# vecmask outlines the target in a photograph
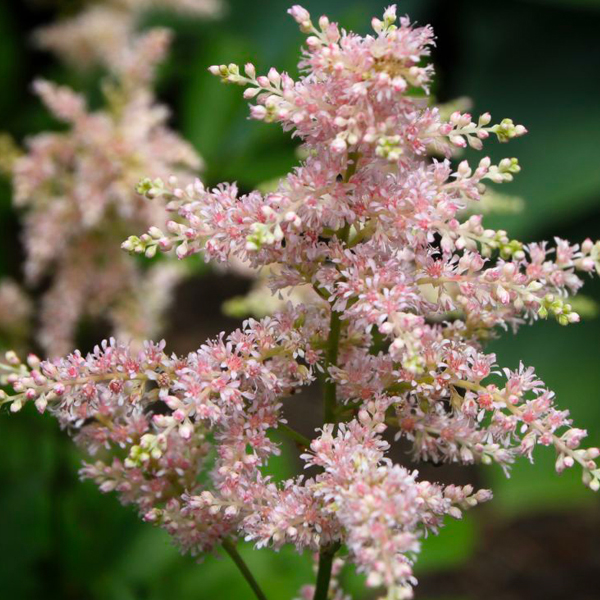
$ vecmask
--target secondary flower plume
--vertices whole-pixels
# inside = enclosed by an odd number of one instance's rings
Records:
[[[35,41],[42,48],[53,51],[65,61],[83,69],[99,64],[113,71],[120,71],[130,58],[130,44],[137,35],[139,23],[144,13],[154,8],[207,17],[217,16],[222,8],[220,0],[101,0],[92,3],[76,15],[38,29],[35,33]]]
[[[103,84],[104,106],[98,110],[89,110],[84,97],[69,88],[39,79],[33,89],[56,119],[68,125],[66,131],[41,133],[26,140],[26,152],[11,163],[15,206],[24,210],[25,275],[30,285],[40,285],[51,273],[51,284],[42,301],[38,340],[49,354],[58,355],[72,351],[78,324],[83,316],[108,316],[115,334],[127,339],[141,340],[160,331],[161,315],[171,298],[171,291],[184,272],[170,261],[158,264],[144,271],[137,262],[119,250],[121,240],[133,228],[144,228],[165,222],[163,207],[145,202],[135,191],[136,181],[149,170],[164,175],[174,174],[192,181],[201,164],[195,150],[167,126],[168,108],[156,102],[152,89],[156,67],[168,51],[171,36],[168,30],[156,28],[141,34],[129,29],[125,37],[109,45],[113,55],[105,57],[108,74]],[[100,48],[93,29],[82,28],[81,33],[93,48]],[[114,31],[106,22],[101,31]]]
[[[172,219],[124,242],[124,249],[152,257],[159,251],[174,251],[180,260],[199,252],[208,260],[267,268],[270,289],[311,288],[304,301],[261,320],[248,319],[241,329],[208,342],[187,356],[169,355],[163,342],[135,351],[111,339],[86,356],[77,351],[65,358],[42,362],[32,355],[22,364],[14,353],[7,355],[6,377],[15,392],[1,400],[17,412],[26,402],[53,413],[92,457],[81,472],[138,509],[143,518],[166,528],[184,550],[197,554],[221,546],[232,555],[236,539],[252,541],[260,548],[290,545],[319,554],[316,585],[301,589],[302,598],[327,599],[336,553],[366,576],[367,586],[384,588],[387,600],[413,597],[413,566],[423,536],[491,497],[491,491],[424,481],[414,467],[391,459],[390,445],[403,438],[416,461],[499,464],[506,472],[519,457],[532,458],[537,445],[555,447],[557,472],[576,466],[592,491],[600,488],[599,449],[580,446],[587,432],[572,425],[568,411],[556,406],[554,395],[528,366],[503,369],[484,345],[504,328],[515,330],[538,319],[551,318],[566,326],[580,320],[569,300],[582,287],[582,276],[600,270],[600,242],[523,244],[503,231],[486,228],[476,210],[488,186],[510,182],[520,166],[511,156],[495,164],[485,156],[474,164],[452,160],[465,145],[480,150],[489,137],[503,143],[527,133],[524,127],[509,120],[456,112],[446,118],[427,95],[435,72],[428,60],[434,32],[397,18],[394,5],[372,23],[373,33],[364,37],[342,30],[325,16],[315,24],[307,10],[295,5],[289,12],[307,36],[297,80],[273,68],[259,77],[253,64],[212,66],[209,70],[224,82],[244,86],[253,119],[276,123],[300,140],[308,157],[270,193],[241,194],[234,183],[209,188],[150,170],[137,188],[152,204],[163,198]],[[323,391],[323,425],[307,440],[286,421],[286,403],[297,402],[293,392],[320,379]],[[271,434],[274,429],[295,441],[307,474],[279,482],[266,475],[263,467],[280,449]],[[78,100],[52,88],[51,101],[73,119],[85,114]],[[144,144],[149,159],[165,154],[163,143],[157,154]],[[337,599],[345,597],[336,580],[331,592]],[[265,598],[255,582],[249,578],[258,598]]]

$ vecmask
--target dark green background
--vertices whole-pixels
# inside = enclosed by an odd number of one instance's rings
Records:
[[[490,219],[526,241],[562,235],[576,241],[600,237],[600,41],[600,0],[404,0],[398,10],[423,23],[432,22],[439,38],[434,58],[438,71],[437,97],[443,101],[465,95],[472,97],[476,114],[489,110],[498,120],[506,116],[526,125],[530,134],[506,146],[490,142],[486,150],[492,157],[518,156],[524,171],[504,191],[525,197],[527,207],[520,215]],[[16,416],[0,415],[0,599],[95,600],[218,600],[251,598],[249,590],[228,561],[210,557],[201,565],[177,554],[163,533],[139,522],[130,509],[121,507],[113,496],[102,496],[91,483],[77,482],[78,454],[52,420],[28,410]],[[440,537],[426,540],[418,571],[422,584],[418,597],[444,599],[599,598],[594,574],[600,566],[598,499],[579,483],[579,472],[555,476],[552,451],[538,451],[535,466],[520,462],[509,481],[495,467],[468,476],[494,488],[496,500],[459,523],[450,523]],[[235,178],[245,190],[284,173],[295,163],[293,143],[276,127],[248,121],[239,88],[222,86],[205,71],[212,63],[253,61],[261,72],[272,66],[294,72],[301,37],[294,22],[285,13],[287,2],[230,0],[227,13],[220,21],[209,22],[158,14],[148,17],[147,24],[169,24],[178,34],[171,57],[161,70],[158,95],[174,109],[173,125],[200,150],[207,164],[204,180],[211,184]],[[600,320],[585,320],[582,324],[565,328],[543,322],[492,344],[503,365],[532,364],[581,426],[591,430],[591,443],[600,444]],[[39,74],[86,90],[97,103],[97,73],[84,76],[67,71],[46,54],[33,50],[28,39],[33,28],[54,18],[53,2],[0,1],[0,128],[18,138],[56,126],[29,92],[30,81]],[[249,548],[243,552],[271,600],[290,599],[311,576],[311,558],[290,553],[254,552]],[[213,284],[187,290],[184,314],[175,323],[199,322],[197,330],[212,333],[225,282],[211,275]],[[365,1],[320,0],[304,2],[314,15],[325,12],[348,28],[366,33],[371,16],[381,14],[385,4]],[[18,224],[10,208],[9,185],[0,183],[0,273],[20,277],[21,251],[18,246]],[[293,469],[283,458],[274,468],[280,477]],[[586,293],[600,301],[600,285],[591,281]],[[347,575],[349,589],[360,590],[360,578]],[[63,0],[63,11],[76,3]]]

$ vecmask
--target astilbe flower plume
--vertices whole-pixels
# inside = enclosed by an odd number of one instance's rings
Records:
[[[124,47],[116,48],[121,62],[114,67],[104,85],[105,107],[94,111],[89,109],[83,96],[66,87],[43,80],[35,81],[34,89],[52,114],[67,125],[67,131],[39,133],[26,141],[26,153],[14,161],[12,169],[15,206],[24,210],[25,275],[29,284],[37,285],[51,273],[51,285],[42,300],[39,340],[48,353],[58,355],[73,350],[77,325],[84,314],[93,316],[107,313],[117,335],[140,340],[157,333],[160,317],[170,298],[170,291],[183,274],[172,262],[159,263],[144,272],[134,259],[119,251],[120,240],[132,229],[164,223],[162,208],[146,202],[135,190],[136,182],[148,169],[164,175],[176,174],[191,181],[200,166],[200,160],[193,148],[166,125],[169,111],[155,100],[152,89],[155,68],[167,52],[171,36],[167,30],[157,28],[131,37]]]
[[[515,158],[493,163],[484,156],[475,167],[450,161],[456,150],[468,144],[477,149],[493,134],[503,143],[526,132],[507,118],[494,126],[488,113],[475,120],[468,114],[454,113],[447,119],[416,90],[428,91],[434,69],[426,63],[433,40],[432,29],[397,20],[394,6],[372,22],[374,34],[363,37],[343,31],[323,16],[315,26],[307,10],[295,5],[289,12],[308,36],[297,80],[274,69],[257,78],[254,66],[218,65],[209,69],[223,81],[246,86],[253,118],[277,123],[300,139],[309,156],[270,193],[240,195],[234,183],[207,189],[199,182],[187,186],[157,178],[139,184],[149,199],[165,198],[173,218],[164,229],[126,240],[125,249],[149,253],[174,250],[180,259],[201,251],[207,259],[225,263],[239,259],[257,269],[271,266],[270,288],[309,287],[319,297],[260,320],[248,319],[240,330],[207,343],[182,358],[165,353],[163,342],[135,352],[111,339],[86,357],[77,351],[65,358],[42,362],[32,355],[24,365],[11,353],[8,380],[15,392],[3,400],[16,412],[27,401],[52,412],[94,458],[81,473],[138,508],[142,517],[167,529],[183,549],[197,555],[220,544],[233,555],[235,538],[278,549],[285,544],[320,554],[316,586],[303,588],[302,598],[326,599],[336,552],[366,575],[368,586],[384,586],[389,600],[411,597],[415,581],[412,566],[423,535],[491,497],[490,491],[420,480],[417,471],[391,460],[388,429],[411,445],[415,459],[437,462],[500,464],[506,471],[521,454],[529,458],[538,444],[555,447],[557,471],[579,464],[585,485],[599,489],[598,449],[579,446],[587,432],[572,426],[568,411],[556,408],[553,395],[530,367],[501,369],[483,344],[502,327],[513,328],[550,316],[565,325],[579,320],[568,300],[582,285],[581,275],[599,269],[600,244],[586,240],[579,246],[557,239],[555,245],[522,243],[483,226],[481,216],[459,217],[480,199],[487,183],[508,182],[519,169]],[[281,406],[289,395],[320,377],[324,385],[324,421],[311,441],[289,428]],[[268,433],[277,428],[301,445],[308,474],[277,483],[262,471],[270,457],[280,451]],[[345,597],[336,583],[335,598]]]
[[[38,46],[54,52],[63,60],[81,69],[86,69],[98,64],[113,70],[120,70],[129,59],[131,39],[136,36],[140,20],[147,11],[155,8],[207,17],[217,16],[222,10],[221,0],[102,0],[90,4],[80,12],[51,24],[42,27],[35,31],[34,39]]]

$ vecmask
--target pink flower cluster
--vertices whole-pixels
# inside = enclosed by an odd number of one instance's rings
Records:
[[[219,14],[221,7],[221,0],[101,0],[91,4],[75,15],[38,29],[35,33],[35,41],[40,47],[54,52],[64,61],[82,69],[88,68],[99,63],[114,72],[125,71],[132,58],[131,47],[137,36],[136,30],[144,13],[153,8],[184,12],[209,17]]]
[[[51,284],[42,301],[39,340],[48,353],[58,355],[72,350],[77,326],[82,315],[108,314],[116,334],[125,338],[141,340],[158,332],[161,313],[170,300],[170,291],[181,277],[182,269],[165,262],[142,271],[137,263],[118,249],[122,238],[133,228],[145,228],[164,220],[162,207],[146,203],[135,191],[136,182],[148,170],[161,174],[177,173],[190,179],[201,163],[193,148],[167,126],[168,110],[155,102],[151,87],[155,67],[168,50],[170,35],[166,30],[154,29],[132,39],[129,45],[120,49],[120,70],[113,71],[114,80],[104,86],[106,105],[102,110],[89,111],[84,98],[70,89],[38,79],[33,88],[53,115],[69,127],[65,132],[41,133],[27,140],[26,153],[14,161],[12,168],[15,206],[24,209],[25,274],[30,285],[38,285],[51,273]]]
[[[578,463],[585,483],[593,490],[600,488],[599,449],[580,447],[586,431],[573,427],[567,411],[555,407],[554,397],[531,368],[501,369],[483,345],[503,327],[513,328],[549,315],[565,326],[579,320],[568,299],[583,285],[579,275],[600,270],[600,243],[525,244],[483,226],[481,216],[460,216],[484,195],[487,184],[510,181],[519,168],[516,159],[505,159],[494,165],[485,157],[475,167],[450,161],[456,150],[468,144],[477,150],[492,132],[502,143],[526,132],[507,118],[492,127],[490,117],[455,113],[447,119],[424,98],[434,70],[426,62],[433,37],[430,28],[414,28],[405,18],[397,22],[394,6],[373,22],[374,34],[363,37],[343,31],[323,16],[315,27],[307,10],[295,5],[289,12],[308,36],[297,81],[273,69],[258,78],[253,65],[210,67],[224,81],[248,86],[245,97],[257,99],[250,112],[254,118],[279,122],[302,141],[309,157],[271,193],[239,195],[236,185],[224,184],[210,191],[199,182],[179,185],[177,177],[144,179],[138,187],[149,199],[164,198],[174,219],[124,243],[125,249],[149,255],[174,249],[179,259],[201,251],[207,259],[225,262],[242,260],[255,268],[270,267],[269,284],[273,291],[308,285],[318,298],[259,321],[247,320],[242,329],[214,340],[186,357],[168,356],[161,345],[147,344],[139,354],[110,341],[85,358],[77,352],[64,359],[42,362],[32,356],[25,366],[11,353],[6,360],[14,394],[2,400],[18,411],[26,401],[53,412],[97,460],[82,470],[106,491],[116,490],[124,502],[136,504],[144,518],[164,526],[184,549],[196,554],[237,537],[276,548],[286,544],[320,553],[317,587],[302,589],[302,596],[326,599],[334,554],[341,548],[371,586],[384,586],[388,600],[410,599],[415,581],[412,566],[422,535],[492,496],[489,491],[419,480],[417,472],[391,460],[385,430],[410,442],[416,460],[510,465],[520,454],[531,458],[536,444],[555,447],[559,472]],[[325,414],[322,427],[310,441],[292,429],[285,420],[286,399],[318,377],[322,378]],[[263,467],[279,449],[268,433],[275,428],[301,445],[308,474],[279,482],[264,474]],[[118,448],[125,459],[110,457]],[[336,586],[335,598],[345,597]]]

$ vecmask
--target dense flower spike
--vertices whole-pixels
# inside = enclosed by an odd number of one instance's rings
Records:
[[[201,552],[237,537],[275,548],[288,544],[320,553],[317,583],[300,591],[303,598],[326,600],[336,551],[367,576],[367,585],[385,588],[388,600],[411,598],[415,581],[412,566],[424,533],[437,531],[446,516],[461,518],[462,511],[490,499],[492,492],[419,480],[417,471],[391,461],[389,438],[405,438],[417,460],[511,465],[521,454],[531,459],[536,445],[555,446],[558,472],[579,464],[585,484],[595,491],[600,487],[599,449],[580,447],[586,431],[572,426],[568,411],[555,407],[553,394],[528,366],[503,370],[482,346],[499,331],[551,316],[565,326],[580,319],[569,300],[582,286],[581,274],[600,271],[600,242],[523,244],[506,233],[485,228],[475,208],[490,184],[509,182],[520,169],[516,159],[451,162],[456,150],[468,145],[478,150],[492,133],[502,143],[526,133],[508,118],[493,126],[489,113],[474,119],[463,111],[445,114],[426,99],[434,68],[426,62],[434,35],[429,27],[415,28],[403,17],[398,24],[394,6],[372,22],[374,34],[364,37],[345,32],[322,16],[315,27],[307,10],[295,5],[289,12],[308,36],[298,81],[273,69],[258,77],[253,64],[210,67],[223,81],[247,86],[252,118],[279,123],[302,141],[307,158],[270,193],[239,194],[236,184],[223,184],[213,189],[160,176],[142,180],[137,190],[153,202],[162,197],[173,219],[123,243],[124,249],[149,256],[173,250],[180,259],[201,251],[207,259],[262,270],[273,293],[292,290],[298,303],[208,344],[186,357],[167,356],[162,345],[147,344],[139,356],[111,341],[85,358],[78,353],[49,363],[30,356],[27,367],[9,353],[6,369],[15,394],[2,400],[18,411],[26,401],[53,412],[99,460],[83,469],[105,491],[117,490],[125,502],[137,504],[145,519],[164,525],[186,551]],[[323,379],[325,420],[312,441],[289,428],[281,404],[299,388],[319,376]],[[277,428],[300,446],[308,474],[276,483],[262,469],[278,448],[268,433]],[[118,445],[125,459],[104,460],[104,453]],[[75,115],[83,110],[74,98],[67,107]],[[336,582],[330,593],[336,598],[345,598]]]
[[[83,468],[82,475],[96,480],[103,491],[119,490],[125,503],[135,503],[144,517],[174,531],[181,523],[180,544],[194,553],[207,550],[244,520],[255,521],[257,512],[276,511],[277,495],[261,476],[259,468],[278,448],[267,436],[268,430],[286,422],[280,412],[279,399],[312,381],[320,350],[311,347],[326,330],[325,315],[310,315],[298,311],[258,322],[251,320],[227,338],[218,338],[185,357],[167,356],[163,344],[147,344],[137,353],[113,341],[105,342],[86,357],[77,352],[64,359],[42,362],[31,354],[24,365],[10,352],[3,367],[6,379],[18,395],[0,398],[0,403],[10,402],[12,412],[31,401],[41,413],[48,410],[57,416],[63,426],[77,431],[76,439],[96,460]],[[216,486],[210,490],[202,489],[197,477],[204,471],[210,472]],[[212,431],[218,456],[211,464],[206,435]],[[101,458],[120,448],[125,458]],[[309,364],[299,356],[314,356]]]
[[[26,276],[30,284],[38,284],[52,268],[52,284],[43,299],[39,340],[48,353],[57,355],[71,351],[76,327],[82,314],[96,315],[108,313],[116,332],[124,338],[142,340],[157,333],[162,309],[168,304],[172,289],[185,270],[161,263],[144,272],[136,262],[118,250],[124,233],[134,228],[160,224],[164,220],[162,207],[144,202],[133,188],[146,170],[164,174],[177,173],[192,180],[192,175],[201,164],[194,150],[167,127],[168,110],[155,102],[150,86],[155,68],[168,49],[170,33],[162,29],[153,29],[128,41],[126,46],[112,49],[120,55],[120,70],[113,71],[114,80],[104,86],[106,105],[102,110],[89,111],[84,98],[70,89],[39,80],[33,88],[56,118],[67,123],[67,132],[38,134],[27,141],[27,153],[15,160],[12,167],[15,206],[25,209]]]

